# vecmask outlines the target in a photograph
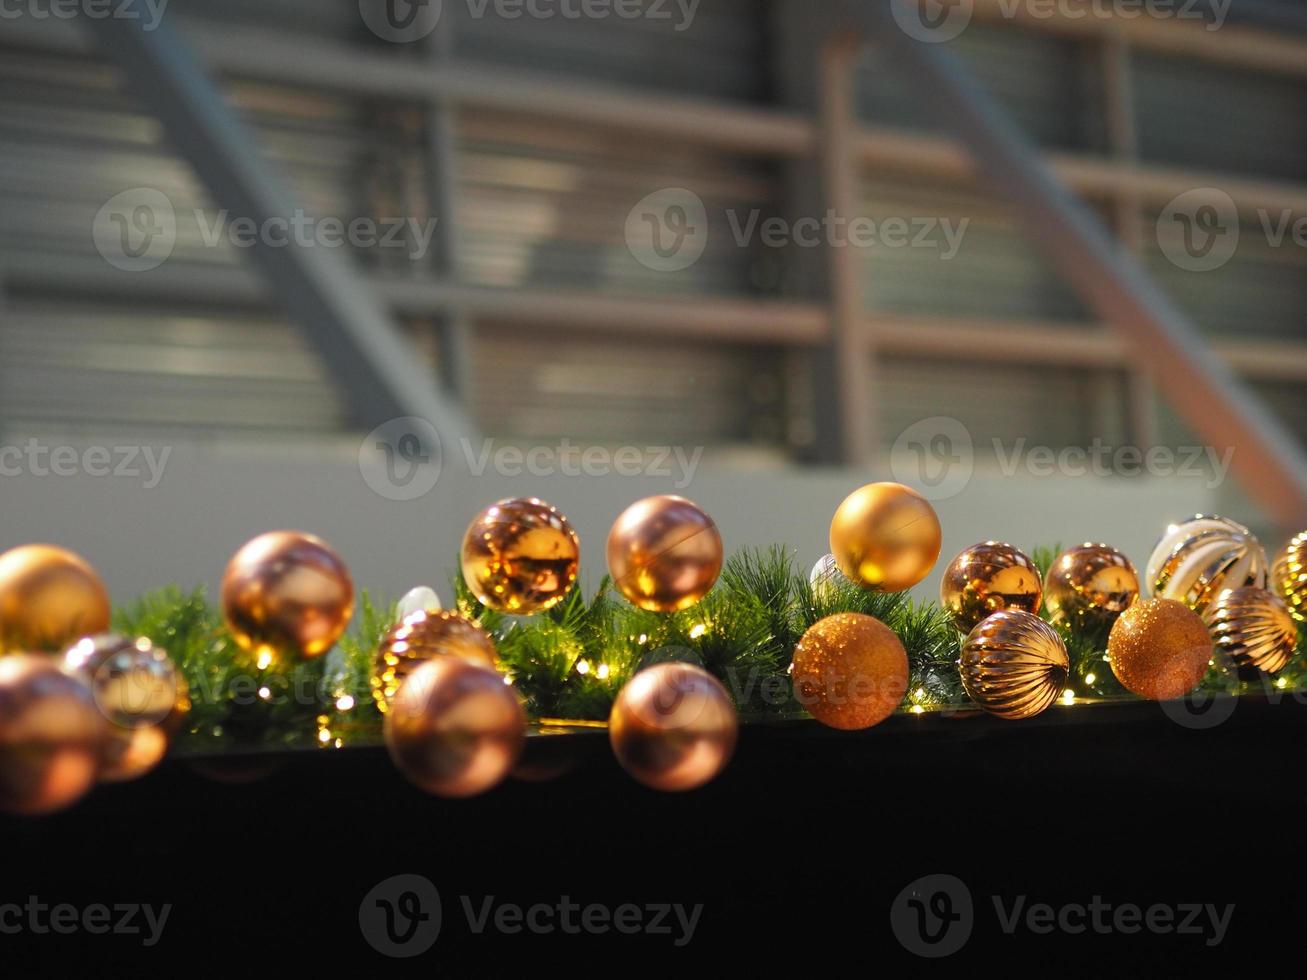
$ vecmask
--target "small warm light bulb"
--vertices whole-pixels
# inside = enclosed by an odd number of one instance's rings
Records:
[[[1069,705],[1074,703],[1075,699],[1075,692],[1069,688],[1063,691],[1062,698],[1063,702]]]
[[[648,638],[647,634],[641,633],[637,639],[637,643],[642,645],[648,642]]]
[[[324,729],[319,732],[319,741],[325,744],[331,740],[331,734],[329,730]]]
[[[1093,685],[1096,681],[1096,675],[1093,673],[1088,673],[1085,677],[1085,682],[1089,685]]]
[[[590,665],[588,661],[583,658],[576,663],[576,670],[578,674],[585,675],[589,673],[590,669]]]
[[[924,713],[924,708],[920,704],[912,705],[911,713],[916,714],[920,714]]]
[[[694,625],[689,634],[690,638],[696,639],[704,635],[707,630],[707,625],[702,623]]]
[[[271,695],[271,691],[268,687],[264,686],[259,689],[258,694],[261,699],[265,700],[269,699]]]
[[[257,669],[264,670],[268,668],[272,662],[273,656],[271,651],[266,648],[262,648],[259,653],[257,660]]]
[[[596,675],[598,679],[605,680],[609,677],[610,673],[609,665],[605,663],[601,663],[596,670]]]
[[[337,699],[335,705],[337,710],[343,712],[351,710],[355,705],[355,699],[350,695],[344,695]]]

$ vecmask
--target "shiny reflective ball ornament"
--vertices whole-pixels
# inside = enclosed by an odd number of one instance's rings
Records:
[[[1023,719],[1038,715],[1050,706],[1064,691],[1069,671],[1069,659],[1064,643],[1056,631],[1036,615],[1020,610],[1003,610],[985,619],[972,630],[963,644],[960,660],[960,672],[963,685],[971,699],[986,711],[1005,719]]]
[[[1266,589],[1244,588],[1223,592],[1208,609],[1205,618],[1218,652],[1223,653],[1236,668],[1260,670],[1272,675],[1284,668],[1294,655],[1298,641],[1298,629],[1285,603],[1273,593]]]
[[[106,589],[93,568],[77,554],[57,546],[33,544],[13,548],[0,556],[0,652],[21,651],[59,651],[81,636],[102,632],[109,627],[110,603]]]
[[[795,692],[802,706],[820,722],[832,728],[853,730],[871,727],[891,715],[902,701],[908,685],[908,662],[905,648],[891,629],[873,617],[856,613],[839,613],[820,620],[807,630],[795,649],[791,672]]]
[[[695,788],[711,780],[726,766],[736,746],[738,723],[736,708],[724,687],[706,671],[691,664],[666,662],[641,670],[623,687],[614,703],[609,720],[610,743],[619,762],[638,782],[661,791],[680,791]]]
[[[1087,543],[1062,553],[1050,566],[1044,582],[1044,599],[1051,621],[1056,624],[1065,624],[1074,629],[1109,626],[1139,598],[1139,583],[1135,568],[1125,555],[1110,545]]]
[[[459,657],[437,657],[413,669],[394,697],[384,720],[384,739],[393,762],[410,781],[427,792],[444,797],[467,797],[486,791],[502,780],[512,769],[523,749],[527,719],[517,695],[498,672]]]
[[[84,638],[66,652],[63,669],[81,678],[90,688],[96,704],[109,723],[101,761],[100,780],[121,781],[137,778],[154,768],[163,757],[190,707],[189,690],[165,651],[153,646],[148,638],[129,639],[112,633]]]
[[[388,704],[408,676],[421,664],[438,656],[455,656],[492,669],[497,668],[497,653],[490,635],[474,623],[459,614],[445,611],[435,612],[417,611],[387,631],[380,642],[375,656],[372,688],[377,705],[384,713],[388,708]]]
[[[566,517],[548,503],[534,497],[501,501],[481,511],[470,524],[464,536],[461,553],[462,574],[468,587],[483,605],[501,612],[524,615],[546,610],[562,600],[576,580],[579,564],[579,541]]]
[[[253,658],[257,669],[287,666],[295,657],[314,658],[328,651],[345,631],[353,611],[354,586],[344,562],[326,542],[313,535],[290,531],[263,533],[243,546],[229,561],[220,590],[224,619],[241,648]]]
[[[838,583],[847,582],[836,561],[832,554],[826,554],[815,563],[810,572],[809,583],[814,595],[823,596],[830,592]]]
[[[830,527],[830,547],[841,572],[852,581],[866,588],[890,592],[901,591],[921,582],[930,572],[938,558],[942,540],[939,520],[931,504],[914,490],[901,484],[884,482],[865,485],[849,495],[837,509]]]
[[[84,681],[62,671],[54,658],[28,654],[15,654],[0,658],[0,811],[31,815],[49,813],[71,805],[95,784],[108,725]]]
[[[1028,557],[1010,544],[988,541],[963,550],[945,569],[941,582],[941,606],[945,609],[960,632],[969,632],[984,619],[997,612],[1008,609],[1037,614],[1041,603],[1042,587],[1039,572]]]
[[[1307,530],[1293,538],[1277,558],[1271,574],[1272,587],[1283,599],[1294,618],[1300,622],[1307,622]]]
[[[615,586],[632,604],[647,611],[669,613],[685,609],[699,602],[715,585],[723,564],[723,544],[719,531],[710,516],[691,501],[679,496],[664,495],[645,498],[631,505],[617,519],[611,528],[606,547],[607,564]]]
[[[1107,653],[1114,675],[1127,690],[1141,697],[1159,701],[1180,698],[1197,686],[1206,671],[1212,656],[1213,642],[1201,618],[1181,602],[1164,598],[1153,598],[1136,602],[1120,616],[1109,634]]]
[[[1243,525],[1221,517],[1199,515],[1189,520],[1170,526],[1153,552],[1146,569],[1146,580],[1153,596],[1180,601],[1200,614],[1225,590],[1247,587],[1265,588],[1267,579],[1267,561],[1265,552],[1255,536]]]

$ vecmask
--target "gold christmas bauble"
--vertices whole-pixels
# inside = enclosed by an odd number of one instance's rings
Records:
[[[1225,590],[1247,587],[1264,588],[1267,580],[1267,561],[1265,552],[1255,536],[1244,526],[1226,518],[1199,515],[1189,520],[1169,526],[1150,557],[1146,571],[1146,579],[1152,596],[1180,601],[1200,614]]]
[[[55,658],[30,654],[15,654],[0,658],[0,811],[31,815],[49,813],[71,805],[95,784],[109,726],[84,681],[61,671]]]
[[[694,503],[680,496],[664,495],[645,498],[631,505],[615,521],[610,531],[606,548],[607,564],[615,586],[631,603],[644,610],[668,613],[688,608],[701,600],[715,584],[723,566],[723,543],[719,532],[711,517]]]
[[[490,635],[473,622],[456,613],[445,611],[436,612],[418,611],[410,615],[387,631],[375,652],[372,690],[379,709],[387,712],[389,702],[409,675],[421,664],[435,657],[445,655],[459,657],[492,669],[498,666],[496,649]]]
[[[840,570],[846,577],[864,587],[889,592],[902,591],[922,581],[930,572],[938,558],[942,541],[940,522],[931,504],[911,488],[895,483],[884,482],[865,485],[851,494],[839,505],[830,527],[830,547]]]
[[[496,785],[514,768],[525,742],[526,716],[518,696],[498,672],[464,659],[450,656],[434,658],[416,667],[395,694],[384,720],[384,739],[393,762],[412,783],[432,794],[454,798],[476,795]]]
[[[1253,668],[1272,674],[1284,668],[1295,654],[1298,641],[1298,629],[1285,603],[1273,593],[1266,589],[1243,588],[1223,592],[1208,609],[1205,617],[1217,650],[1225,655],[1236,668]]]
[[[1300,622],[1307,622],[1307,530],[1293,538],[1277,558],[1271,574],[1272,587],[1283,599],[1293,617]]]
[[[738,724],[736,708],[724,687],[706,671],[688,663],[666,662],[641,670],[623,687],[613,705],[609,720],[610,743],[619,762],[631,775],[646,786],[663,791],[680,791],[697,787],[713,779],[727,764],[736,744]]]
[[[873,617],[856,613],[839,613],[820,620],[807,630],[795,649],[791,672],[795,692],[801,705],[820,722],[830,727],[849,730],[864,729],[879,723],[895,711],[902,700],[908,685],[908,660],[903,645],[893,631]]]
[[[264,533],[245,544],[229,561],[221,586],[222,611],[227,625],[240,647],[252,658],[257,670],[275,666],[282,670],[297,657],[314,658],[328,651],[345,631],[353,611],[353,583],[344,562],[326,542],[313,535],[289,530]]]
[[[465,532],[461,553],[462,574],[468,587],[483,605],[501,612],[524,615],[546,610],[562,600],[576,580],[579,564],[579,541],[566,517],[554,507],[536,497],[501,501],[485,509],[475,517]]]
[[[1040,608],[1042,588],[1038,570],[1027,556],[1010,544],[987,541],[964,550],[946,568],[941,580],[940,603],[960,632],[967,633],[988,616],[1007,608],[1037,614]]]
[[[1213,642],[1201,618],[1181,602],[1164,598],[1153,598],[1137,602],[1120,615],[1109,634],[1107,654],[1114,675],[1127,690],[1141,697],[1161,701],[1182,697],[1198,685],[1207,669],[1213,653]]]
[[[1086,543],[1060,554],[1049,568],[1044,583],[1044,601],[1053,624],[1064,624],[1075,630],[1091,627],[1109,626],[1139,598],[1139,584],[1135,568],[1125,555],[1109,545]]]
[[[125,781],[144,775],[161,761],[190,707],[189,691],[166,652],[154,646],[148,638],[130,639],[113,633],[84,638],[68,650],[64,657],[64,669],[84,679],[101,711],[109,722],[99,777],[105,781]]]
[[[1003,610],[985,619],[972,630],[963,644],[960,660],[960,672],[963,685],[971,699],[988,712],[1007,719],[1022,719],[1039,715],[1064,692],[1070,665],[1065,645],[1055,630],[1037,616],[1022,610]]]
[[[33,544],[13,548],[0,556],[0,652],[59,651],[78,637],[106,631],[110,620],[110,601],[105,587],[93,568],[84,559],[72,552],[52,545]]]

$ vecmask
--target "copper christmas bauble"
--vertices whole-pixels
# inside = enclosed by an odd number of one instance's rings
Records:
[[[942,541],[940,523],[931,503],[911,488],[895,483],[884,482],[865,485],[851,494],[839,505],[830,527],[830,547],[841,572],[851,580],[867,588],[890,592],[905,590],[923,580],[930,572],[938,558]]]
[[[1125,688],[1138,696],[1160,701],[1182,697],[1198,685],[1208,667],[1213,651],[1212,640],[1201,618],[1181,602],[1164,598],[1153,598],[1136,602],[1118,618],[1109,635],[1107,656],[1114,674]]]
[[[988,541],[963,550],[946,568],[941,580],[940,603],[960,632],[967,633],[988,616],[1007,608],[1037,614],[1040,608],[1042,588],[1038,570],[1027,556],[1010,544]]]
[[[79,637],[107,630],[110,619],[110,603],[106,589],[93,568],[76,553],[52,545],[34,544],[14,548],[0,555],[0,652],[19,651],[58,651]]]
[[[394,696],[384,720],[384,738],[392,760],[410,781],[429,793],[445,797],[466,797],[480,793],[496,785],[513,769],[525,742],[526,715],[516,693],[497,672],[468,660],[451,656],[432,659],[413,670]]]
[[[1110,626],[1116,618],[1136,601],[1139,595],[1138,577],[1133,565],[1123,553],[1106,544],[1086,543],[1060,554],[1050,567],[1044,581],[1044,600],[1051,621],[1056,624],[1065,624],[1074,630],[1092,627]]]
[[[1205,618],[1218,651],[1224,654],[1236,668],[1254,668],[1268,673],[1275,673],[1286,667],[1296,651],[1298,640],[1298,629],[1285,603],[1273,593],[1266,589],[1244,588],[1223,592],[1207,610]]]
[[[1036,615],[1020,610],[1003,610],[985,619],[972,630],[963,644],[960,660],[960,672],[963,685],[971,699],[988,712],[1007,719],[1022,719],[1039,715],[1064,692],[1069,671],[1069,659],[1064,643],[1056,631]]]
[[[807,630],[795,649],[791,672],[795,692],[801,705],[820,722],[832,728],[851,730],[871,727],[892,714],[901,702],[908,686],[908,661],[903,645],[893,631],[873,617],[856,613],[839,613],[820,620]]]
[[[15,654],[0,658],[0,810],[22,814],[45,814],[72,804],[95,784],[108,724],[84,681],[61,671],[56,658],[27,654]]]
[[[479,513],[465,531],[461,553],[461,567],[465,583],[483,605],[501,612],[526,615],[548,609],[563,599],[576,580],[579,564],[579,540],[565,516],[549,504],[536,498],[502,500]]]
[[[287,666],[296,657],[312,658],[327,652],[345,631],[353,612],[353,583],[344,562],[326,542],[313,535],[289,530],[264,533],[245,544],[229,561],[221,587],[222,610],[227,625],[240,647],[250,655],[258,669]]]
[[[645,498],[631,505],[617,519],[611,528],[606,547],[607,564],[615,586],[632,604],[648,611],[668,613],[685,609],[700,601],[712,588],[721,572],[723,561],[723,543],[715,523],[702,509],[687,499],[672,494]]]
[[[1150,558],[1146,571],[1146,579],[1152,596],[1178,600],[1200,614],[1225,590],[1246,587],[1264,588],[1267,580],[1267,558],[1258,540],[1246,527],[1226,518],[1198,515],[1192,519],[1169,526]]]
[[[162,760],[190,705],[188,689],[166,652],[154,646],[148,638],[130,639],[113,633],[84,638],[68,650],[64,658],[64,669],[82,678],[90,688],[96,704],[109,722],[101,762],[100,779],[108,781],[132,780],[146,773]]]
[[[471,621],[456,613],[417,611],[387,631],[380,642],[375,655],[372,688],[378,707],[385,713],[389,702],[412,671],[421,664],[435,657],[445,655],[459,657],[492,669],[497,668],[497,653],[490,635]]]
[[[1307,530],[1293,538],[1277,558],[1271,574],[1272,589],[1282,597],[1294,618],[1300,622],[1307,622]]]
[[[610,741],[619,763],[636,779],[647,786],[664,791],[680,791],[697,787],[713,779],[728,763],[736,744],[738,724],[736,708],[724,687],[706,671],[692,664],[667,662],[641,670],[622,688],[611,710],[609,722]]]

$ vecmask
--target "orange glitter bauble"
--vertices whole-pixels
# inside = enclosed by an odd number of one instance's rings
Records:
[[[820,620],[808,629],[795,649],[792,667],[792,682],[800,702],[817,720],[830,727],[849,730],[863,729],[877,724],[893,713],[901,702],[908,687],[908,661],[904,647],[894,632],[874,617],[856,613],[839,613]]]
[[[1121,614],[1112,628],[1107,645],[1107,655],[1114,674],[1125,688],[1138,696],[1159,701],[1182,697],[1198,685],[1207,669],[1213,655],[1213,641],[1201,617],[1179,601],[1161,598],[1138,601]]]

